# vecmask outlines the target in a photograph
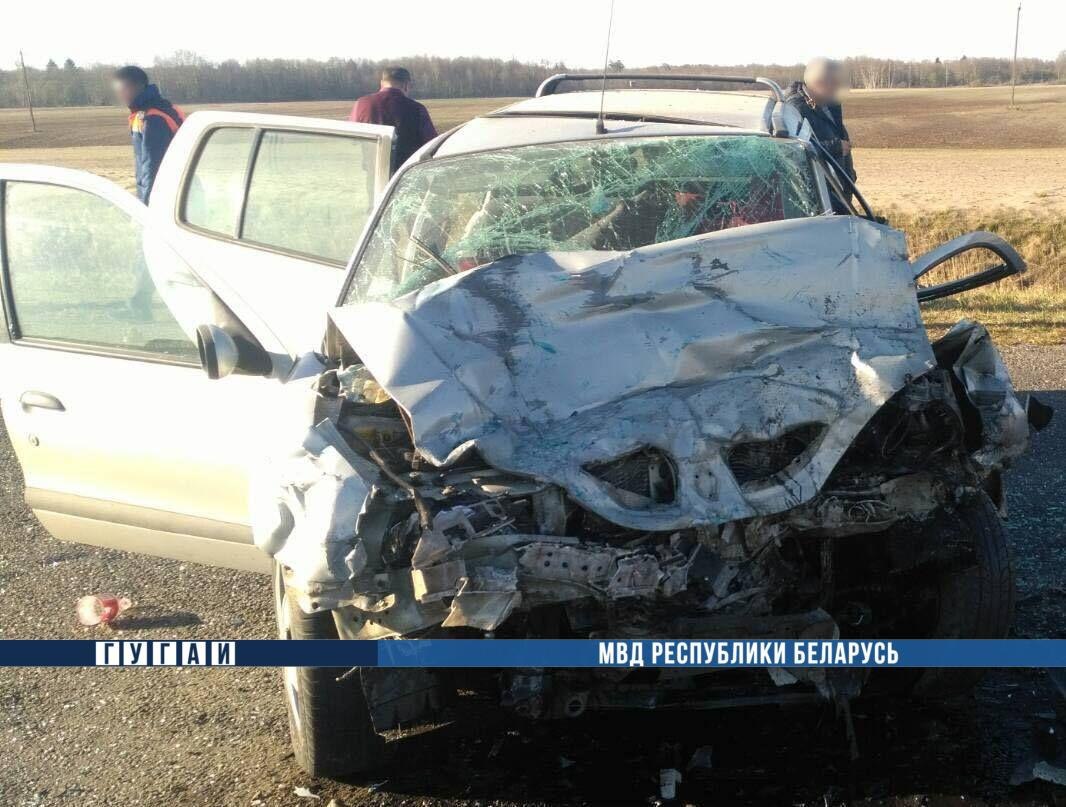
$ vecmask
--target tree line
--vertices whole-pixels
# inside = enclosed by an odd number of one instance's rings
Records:
[[[362,59],[295,60],[277,59],[211,62],[185,50],[157,60],[148,71],[167,96],[178,103],[255,102],[351,99],[376,89],[379,70],[386,64],[401,64],[411,69],[416,81],[415,95],[426,98],[529,96],[546,76],[566,70],[566,65],[471,57],[449,58],[426,56],[407,57],[388,62]],[[1010,83],[1011,60],[991,57],[903,61],[860,56],[843,60],[852,87],[863,88],[981,86]],[[50,60],[45,68],[29,68],[28,76],[33,103],[39,106],[107,105],[113,103],[110,79],[115,65],[79,66],[67,58],[62,65]],[[802,65],[753,64],[743,65],[663,65],[643,70],[761,75],[786,84],[802,76]],[[1054,60],[1018,59],[1018,83],[1066,82],[1066,50]],[[0,107],[25,106],[27,95],[21,71],[17,68],[0,71]],[[615,60],[610,67],[617,72],[626,66]]]
[[[848,85],[853,88],[864,89],[979,86],[997,86],[1011,83],[1012,61],[1007,58],[962,56],[956,59],[909,61],[857,56],[841,60]],[[769,77],[784,86],[802,77],[803,65],[752,64],[742,65],[664,65],[648,69],[657,71],[700,72]],[[1018,58],[1017,79],[1018,84],[1066,83],[1066,49],[1054,60]]]

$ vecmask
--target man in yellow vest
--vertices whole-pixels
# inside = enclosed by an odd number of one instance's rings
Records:
[[[184,114],[161,95],[156,85],[150,83],[146,72],[137,66],[129,65],[116,70],[113,76],[115,95],[129,110],[129,126],[134,153],[137,194],[143,203],[148,204],[154,182],[162,160],[174,136],[184,119]],[[155,294],[155,287],[147,267],[143,267],[128,303],[130,313],[142,321],[152,320],[152,305]]]
[[[155,178],[164,155],[173,137],[184,119],[183,112],[161,96],[157,85],[150,83],[145,71],[138,66],[129,65],[116,70],[113,77],[115,92],[118,98],[129,110],[129,124],[135,160],[135,170],[138,195],[142,202],[148,203]]]

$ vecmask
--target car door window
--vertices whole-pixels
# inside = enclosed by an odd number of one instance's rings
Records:
[[[372,202],[377,146],[373,140],[295,132],[265,131],[259,146],[250,183],[241,237],[247,240],[340,263],[346,262],[353,248],[355,239],[369,215]]]
[[[255,134],[254,128],[218,128],[209,133],[202,147],[187,188],[183,213],[186,223],[226,236],[236,237],[238,233],[239,219],[244,193],[246,169]]]
[[[297,131],[228,127],[219,128],[209,133],[186,185],[182,217],[186,224],[242,242],[334,264],[346,264],[358,235],[369,216],[374,199],[378,143],[375,138]]]
[[[40,183],[15,181],[3,183],[3,247],[10,292],[8,310],[15,339],[43,340],[110,352],[128,352],[139,356],[199,365],[196,344],[168,307],[168,302],[201,304],[207,291],[164,244],[147,237],[142,225],[101,197],[79,189]]]

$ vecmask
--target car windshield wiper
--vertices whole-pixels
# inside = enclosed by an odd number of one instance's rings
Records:
[[[452,266],[445,261],[443,257],[436,252],[433,248],[412,234],[409,237],[411,241],[424,255],[428,257],[443,271],[449,275],[459,274]]]

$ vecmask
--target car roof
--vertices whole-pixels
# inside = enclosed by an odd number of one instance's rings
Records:
[[[554,112],[579,112],[598,113],[602,99],[605,115],[670,117],[710,124],[768,131],[771,113],[775,100],[767,93],[733,92],[663,89],[617,89],[604,92],[594,91],[567,92],[521,100],[499,111],[511,114],[542,114]]]
[[[606,90],[602,97],[608,137],[683,135],[769,135],[772,130],[776,99],[769,94],[762,93],[659,89]],[[474,119],[450,133],[431,153],[436,157],[544,143],[603,138],[596,132],[595,119],[600,109],[601,95],[600,91],[579,91],[554,94],[522,100]],[[783,104],[789,132],[798,133],[801,121],[797,111]]]

